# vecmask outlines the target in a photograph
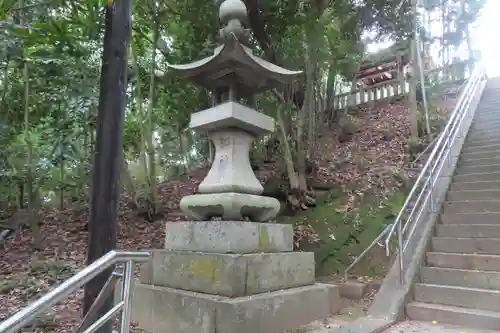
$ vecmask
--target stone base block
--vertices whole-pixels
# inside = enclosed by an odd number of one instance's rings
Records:
[[[243,220],[248,217],[251,221],[268,221],[276,217],[280,209],[280,202],[275,198],[249,194],[245,194],[229,192],[230,193],[199,194],[183,197],[179,205],[183,213],[189,218],[200,221],[208,221],[214,217],[220,217],[224,220]]]
[[[273,252],[289,252],[293,251],[293,226],[286,224],[264,223],[237,221],[201,221],[197,222],[166,222],[165,250],[176,250],[219,253],[250,253]]]
[[[341,285],[340,290],[340,294],[344,297],[351,299],[357,300],[361,299],[364,295],[367,289],[367,284],[361,282],[355,281],[349,281],[350,280],[347,281]]]
[[[315,269],[314,254],[306,252],[242,254],[223,254],[192,252],[183,252],[158,250],[152,252],[152,259],[143,266],[140,279],[142,283],[229,297],[247,296],[272,291],[314,284],[315,278]]]
[[[134,288],[132,311],[132,320],[138,324],[140,328],[152,333],[253,333],[257,332],[276,333],[297,328],[312,321],[326,317],[336,311],[332,306],[332,293],[338,297],[338,287],[320,284],[278,291],[248,297],[228,298],[184,291],[163,287],[140,284],[136,284]]]

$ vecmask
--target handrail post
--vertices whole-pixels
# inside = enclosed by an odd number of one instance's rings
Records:
[[[123,307],[121,321],[121,333],[129,333],[130,329],[131,313],[131,301],[133,280],[134,276],[133,275],[133,262],[128,260],[125,265],[123,277],[122,296],[122,300],[124,304]]]
[[[398,224],[397,235],[399,251],[399,256],[400,280],[400,284],[404,284],[404,259],[403,242],[402,227],[401,223]]]
[[[430,187],[429,190],[429,212],[430,214],[434,213],[435,209],[434,201],[433,186],[434,173],[431,167],[429,174],[430,172],[429,179],[430,180],[428,183]]]

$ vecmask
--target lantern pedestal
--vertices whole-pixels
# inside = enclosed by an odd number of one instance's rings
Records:
[[[134,288],[132,316],[142,329],[154,333],[275,333],[295,329],[314,320],[323,318],[338,311],[340,300],[338,286],[315,284],[315,266],[313,253],[293,252],[294,233],[292,225],[264,223],[275,219],[281,204],[274,198],[261,196],[263,188],[251,168],[249,154],[252,142],[260,136],[274,132],[274,119],[240,103],[242,99],[252,100],[257,94],[270,89],[282,90],[303,75],[302,71],[290,71],[255,56],[249,48],[249,31],[245,25],[247,9],[242,0],[225,0],[220,7],[219,17],[225,26],[220,30],[221,45],[214,49],[213,55],[188,64],[168,66],[180,75],[211,91],[215,106],[191,115],[190,129],[206,133],[215,146],[215,156],[209,172],[199,187],[199,194],[185,197],[180,201],[180,208],[193,222],[166,222],[165,250],[153,250],[153,259],[141,268],[140,282]]]
[[[338,311],[340,303],[339,288],[333,285],[315,284],[314,254],[305,252],[293,252],[293,229],[291,225],[234,221],[209,221],[203,222],[169,222],[166,226],[165,250],[154,250],[152,260],[142,267],[139,280],[134,289],[133,321],[139,322],[142,329],[155,333],[253,333],[258,332],[277,333],[297,328],[316,319],[326,317]]]

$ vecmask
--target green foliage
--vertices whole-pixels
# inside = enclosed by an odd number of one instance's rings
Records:
[[[400,190],[387,199],[373,198],[365,198],[353,210],[346,210],[346,206],[342,203],[343,198],[335,194],[328,196],[326,200],[308,212],[306,219],[300,217],[291,219],[285,222],[297,224],[307,223],[319,237],[318,242],[311,244],[304,241],[301,245],[301,250],[314,251],[316,264],[317,274],[326,275],[333,273],[341,273],[351,263],[355,256],[362,252],[394,218],[402,207],[406,194]],[[369,260],[365,260],[360,266],[363,274],[380,274],[380,262],[370,264]]]
[[[407,152],[409,156],[410,160],[414,160],[418,155],[420,153],[425,149],[425,144],[422,139],[418,138],[410,138],[407,143]],[[420,127],[425,129],[425,124],[424,123],[420,124],[424,127]]]
[[[0,80],[2,89],[0,95],[0,200],[12,201],[23,196],[27,183],[32,184],[36,195],[48,200],[59,193],[63,202],[66,196],[83,198],[90,183],[90,170],[94,146],[101,63],[103,3],[97,0],[81,2],[59,0],[44,2],[24,1],[25,8],[17,11],[18,1],[0,1]],[[167,0],[159,3],[148,1],[134,3],[132,37],[137,67],[129,66],[127,104],[123,145],[125,157],[132,163],[144,160],[148,137],[153,136],[153,150],[156,155],[160,178],[169,174],[171,169],[185,168],[208,156],[206,139],[186,130],[191,112],[211,107],[211,93],[178,78],[167,68],[167,63],[187,63],[212,54],[219,28],[217,1]],[[374,40],[394,39],[400,47],[411,33],[409,1],[391,0],[357,0],[327,1],[280,0],[276,1],[247,1],[253,35],[251,42],[254,53],[290,69],[305,69],[304,53],[308,49],[316,67],[314,76],[317,101],[324,99],[328,109],[339,86],[351,81],[365,55],[366,41],[361,38],[366,31],[374,32]],[[468,1],[463,10],[448,10],[457,24],[457,31],[477,18],[485,0]],[[256,101],[260,111],[275,117],[280,102],[271,94],[261,94]],[[136,102],[139,97],[147,108],[150,88],[155,91],[151,119],[151,133],[146,133],[149,118],[137,108]],[[286,108],[285,115],[293,125],[297,117],[295,108]],[[348,134],[356,131],[356,125],[348,121],[340,127]],[[153,67],[155,75],[155,87],[150,87],[149,73]],[[28,113],[25,112],[25,83],[28,83]],[[425,6],[434,10],[440,2],[428,1]],[[153,44],[158,50],[155,63],[151,60]],[[461,2],[454,0],[452,8],[461,8]],[[137,177],[143,183],[143,167]],[[31,163],[26,158],[28,150],[32,153]],[[23,71],[25,63],[28,71],[26,80]],[[159,40],[153,35],[158,26]]]
[[[49,260],[51,261],[42,261],[34,263],[31,268],[31,273],[38,275],[43,275],[51,282],[62,281],[66,279],[74,274],[74,269],[65,262],[61,261]]]
[[[410,45],[410,40],[402,40],[389,47],[379,51],[380,52],[373,53],[366,56],[363,62],[364,65],[371,65],[375,66],[380,62],[398,55],[409,55]]]
[[[360,121],[356,118],[352,116],[348,115],[344,115],[339,119],[338,124],[340,130],[339,135],[339,139],[341,142],[345,142],[349,140],[351,136],[357,132],[359,132],[358,131],[360,127]]]

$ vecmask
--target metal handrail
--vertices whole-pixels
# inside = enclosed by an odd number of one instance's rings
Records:
[[[130,329],[131,297],[131,292],[133,280],[133,266],[134,262],[142,262],[146,261],[151,257],[150,253],[145,252],[111,251],[106,254],[52,290],[23,309],[19,311],[4,321],[0,323],[0,332],[5,333],[14,333],[27,326],[46,310],[61,301],[68,297],[71,293],[75,292],[94,278],[117,263],[125,263],[121,296],[121,301],[116,303],[114,307],[87,328],[83,333],[89,333],[94,332],[111,319],[116,314],[122,311],[121,326],[121,333],[128,333]]]
[[[391,232],[391,236],[394,232],[393,228],[397,227],[393,224],[390,224],[380,233],[377,236],[372,242],[361,254],[357,256],[351,264],[345,268],[344,273],[344,278],[347,280],[349,272],[357,265],[376,244],[380,242],[380,240],[390,232]],[[442,134],[445,133],[446,126],[429,144],[424,150],[424,151],[419,154],[415,160],[410,163],[413,165],[428,151],[435,147],[435,145],[439,140]],[[463,97],[465,88],[472,78],[472,74],[465,82],[461,84],[459,90],[461,93],[459,100],[455,108],[452,112],[452,116],[448,122],[450,122],[459,104],[463,101]],[[406,206],[404,204],[398,216],[408,208],[409,204],[405,202]],[[388,250],[387,251],[388,245],[386,238],[385,244],[387,256],[391,256]],[[429,160],[430,156],[426,159]],[[417,179],[416,185],[419,180]],[[392,238],[389,235],[388,238]],[[411,190],[410,193],[412,194]]]
[[[401,283],[403,281],[404,263],[404,253],[409,243],[412,236],[417,229],[418,222],[423,212],[428,208],[431,213],[434,209],[434,186],[440,178],[444,165],[447,160],[451,163],[451,150],[457,138],[461,135],[466,135],[463,133],[465,121],[471,119],[475,110],[470,108],[471,102],[481,94],[483,85],[486,79],[486,75],[482,67],[479,64],[475,69],[462,92],[449,120],[434,146],[434,147],[404,203],[385,239],[386,254],[389,256],[391,251],[390,246],[391,240],[395,233],[397,234],[397,250],[399,254],[399,269]],[[411,230],[405,238],[405,232]],[[405,217],[407,210],[410,210],[409,214]]]
[[[379,243],[382,238],[388,233],[391,228],[392,224],[388,224],[384,229],[372,242],[361,254],[357,256],[353,262],[347,267],[345,268],[344,273],[344,279],[347,280],[348,278],[349,273],[353,267],[357,265],[363,258],[375,245]]]

